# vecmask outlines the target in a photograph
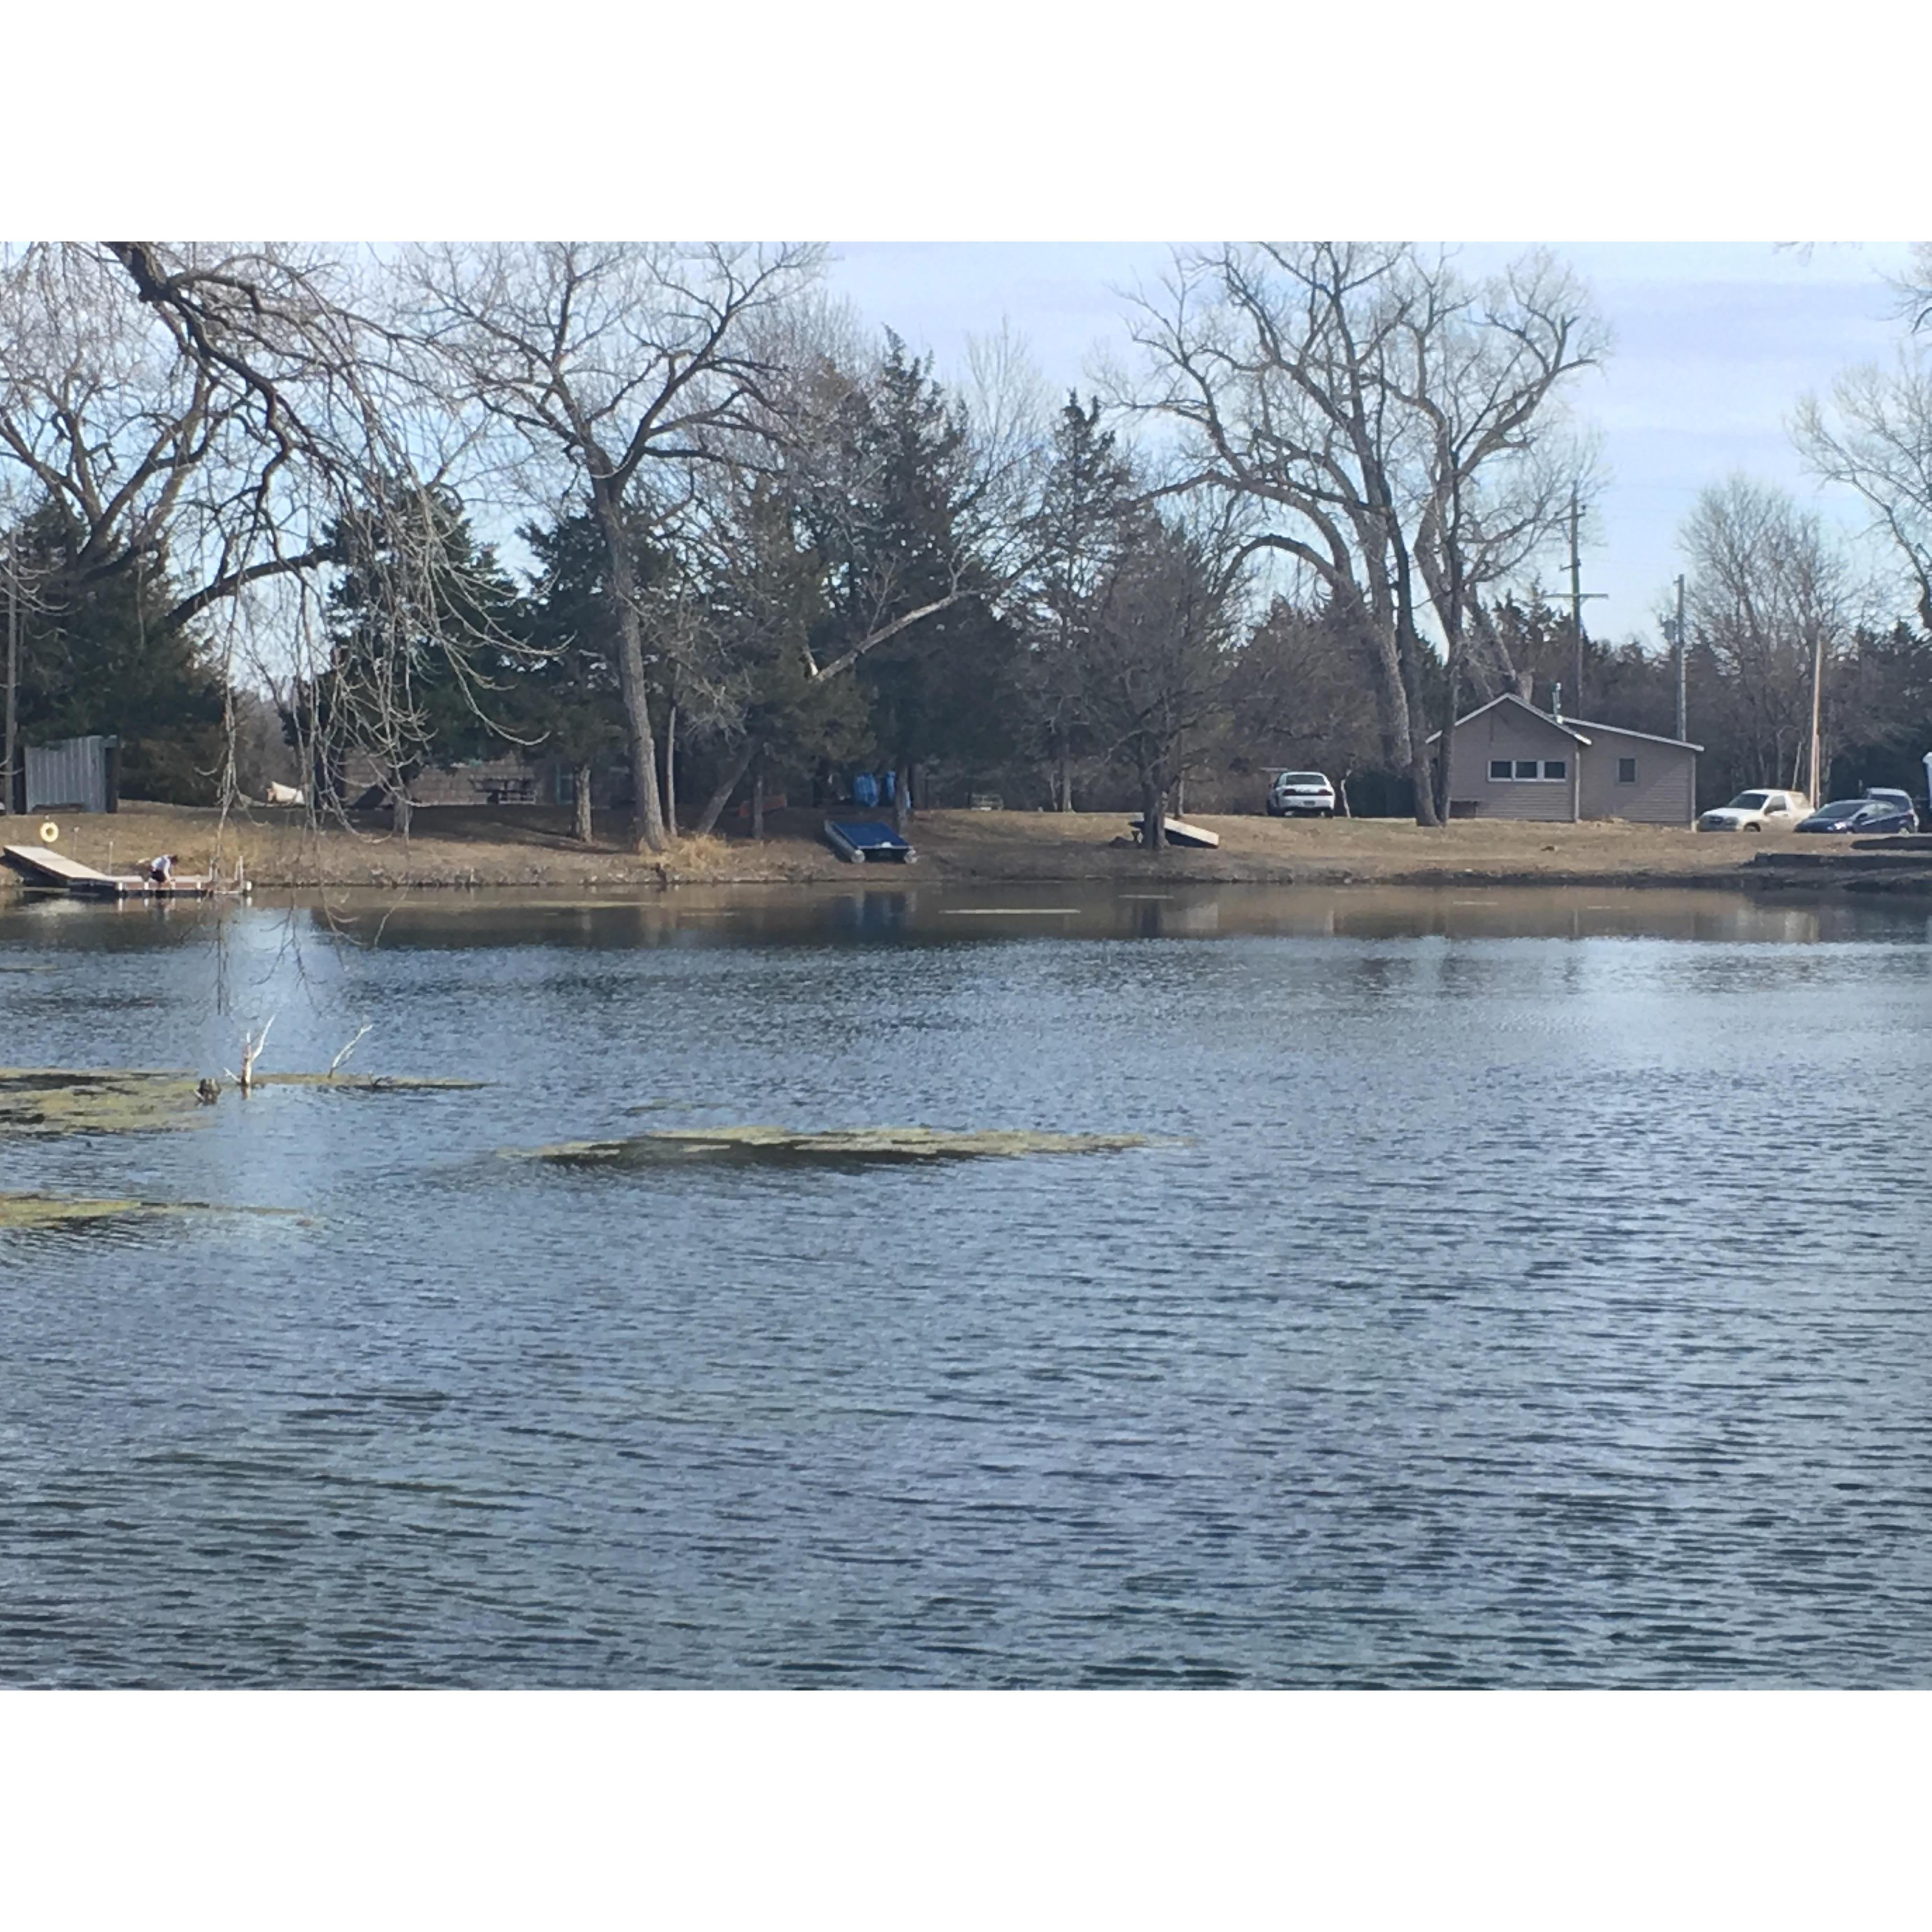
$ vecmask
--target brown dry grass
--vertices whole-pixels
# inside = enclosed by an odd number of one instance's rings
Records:
[[[745,839],[683,838],[667,856],[634,854],[614,835],[584,847],[571,836],[568,810],[538,808],[419,808],[407,840],[393,834],[383,814],[355,814],[350,825],[311,826],[304,813],[256,808],[222,816],[213,809],[124,801],[113,815],[56,815],[60,831],[55,850],[105,872],[130,872],[163,850],[175,854],[181,872],[232,878],[238,858],[252,883],[261,886],[551,887],[632,889],[690,880],[835,876],[840,862],[822,846],[778,840],[758,847]],[[38,815],[0,827],[0,842],[38,845]]]
[[[1083,880],[1160,876],[1168,880],[1326,884],[1416,882],[1637,884],[1714,880],[1734,874],[1761,850],[1789,842],[1789,833],[1744,837],[1610,823],[1550,826],[1465,820],[1434,832],[1397,820],[1277,820],[1251,816],[1210,816],[1196,820],[1222,836],[1220,849],[1145,854],[1125,844],[1126,814],[938,812],[920,814],[914,832],[922,875],[988,880]],[[633,854],[614,836],[585,848],[571,838],[567,812],[538,808],[420,808],[408,841],[394,836],[380,816],[318,831],[301,814],[255,810],[221,818],[214,810],[125,802],[115,815],[63,818],[56,850],[105,870],[129,871],[163,850],[176,854],[182,872],[232,873],[238,856],[254,884],[265,886],[577,887],[614,891],[686,882],[719,884],[850,880],[855,871],[822,844],[819,814],[795,808],[772,812],[764,842],[752,842],[741,826],[703,840],[686,837],[664,857]],[[33,844],[38,818],[0,826],[0,841]]]
[[[920,820],[920,852],[950,872],[992,878],[1074,879],[1139,877],[1157,866],[1165,877],[1184,880],[1336,884],[1449,881],[1642,883],[1731,874],[1761,849],[1758,840],[1618,823],[1544,825],[1465,820],[1435,831],[1400,820],[1274,820],[1258,816],[1198,815],[1190,820],[1221,835],[1216,850],[1180,849],[1150,856],[1126,844],[1125,814],[935,813]]]

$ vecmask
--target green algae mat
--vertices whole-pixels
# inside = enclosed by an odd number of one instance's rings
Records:
[[[618,1139],[568,1142],[521,1151],[521,1156],[554,1165],[580,1167],[654,1168],[695,1162],[782,1166],[796,1165],[836,1166],[922,1163],[979,1159],[1106,1153],[1146,1147],[1152,1143],[1139,1135],[1058,1134],[1020,1130],[951,1132],[922,1128],[870,1128],[796,1131],[766,1125],[728,1128],[665,1130]]]
[[[100,1222],[130,1217],[214,1214],[274,1217],[310,1226],[309,1218],[297,1210],[196,1201],[164,1202],[135,1198],[95,1198],[66,1196],[37,1192],[0,1192],[0,1232],[38,1230]]]
[[[0,1069],[0,1136],[128,1132],[171,1129],[192,1124],[212,1110],[198,1097],[196,1078],[189,1072],[126,1069]],[[291,1088],[362,1094],[476,1089],[488,1083],[458,1079],[284,1072],[256,1074],[256,1088]],[[231,1083],[224,1082],[218,1104],[246,1104],[248,1100]]]
[[[146,1072],[132,1070],[0,1069],[0,1136],[136,1132],[174,1127],[190,1120],[200,1109],[194,1076],[187,1072]]]

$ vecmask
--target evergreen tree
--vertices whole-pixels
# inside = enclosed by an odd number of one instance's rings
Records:
[[[407,496],[408,514],[378,508],[336,523],[328,538],[342,565],[326,598],[331,649],[328,669],[299,692],[293,730],[310,741],[326,793],[341,799],[341,760],[351,751],[372,760],[400,830],[407,829],[410,781],[432,758],[447,763],[491,749],[507,728],[518,687],[514,674],[520,660],[517,592],[489,546],[477,542],[459,499],[444,488]]]
[[[771,769],[802,770],[862,755],[869,747],[868,709],[862,688],[851,676],[816,676],[812,644],[837,628],[828,615],[825,576],[820,554],[800,539],[794,502],[772,483],[755,479],[738,494],[730,513],[726,543],[706,586],[704,624],[710,648],[708,712],[712,728],[732,744],[697,829],[710,831],[740,778],[748,770],[761,778]]]
[[[169,628],[163,620],[177,599],[164,555],[124,554],[110,568],[82,571],[79,556],[86,534],[52,502],[31,513],[11,534],[22,604],[18,718],[22,746],[98,734],[119,737],[119,790],[125,796],[191,804],[212,802],[224,760],[224,680],[204,642],[184,628]]]
[[[590,790],[592,769],[601,759],[622,753],[627,741],[615,662],[617,621],[609,584],[608,554],[602,532],[590,516],[583,513],[561,518],[550,527],[527,525],[521,532],[542,572],[525,604],[521,631],[534,650],[518,682],[514,716],[521,735],[535,736],[570,764],[574,780],[574,834],[586,844],[592,836]],[[660,561],[640,542],[636,569],[640,584],[650,582]]]
[[[856,668],[877,752],[902,773],[936,758],[970,767],[998,763],[1012,751],[1021,664],[1018,636],[988,608],[987,574],[974,551],[971,527],[979,497],[964,416],[931,375],[929,361],[910,356],[897,337],[889,335],[886,355],[874,381],[854,391],[844,410],[841,478],[809,506],[810,533],[826,568],[828,613],[814,646],[821,659],[899,616],[964,591],[959,600],[864,656]]]
[[[1074,758],[1092,747],[1081,708],[1082,662],[1107,586],[1117,571],[1133,520],[1130,512],[1136,485],[1134,472],[1112,432],[1100,429],[1098,399],[1083,409],[1076,394],[1071,394],[1054,423],[1049,468],[1027,533],[1033,563],[1022,589],[1029,638],[1026,694],[1037,748],[1048,762],[1055,808],[1072,812]]]

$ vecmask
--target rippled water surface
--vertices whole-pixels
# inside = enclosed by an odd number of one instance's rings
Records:
[[[478,1092],[230,1094],[176,1132],[0,1143],[0,1187],[259,1207],[0,1237],[0,1678],[16,1683],[1196,1684],[1932,1683],[1932,1310],[1925,1177],[1932,956],[1924,908],[1763,908],[1727,896],[896,889],[668,895],[645,905],[460,901],[166,910],[49,904],[0,909],[0,1060],[14,1064],[232,1067],[243,1025],[275,1016],[265,1067],[318,1068],[366,1021],[352,1069],[487,1079]],[[501,1150],[670,1127],[756,1123],[1145,1134],[1137,1150],[909,1166],[553,1168]]]

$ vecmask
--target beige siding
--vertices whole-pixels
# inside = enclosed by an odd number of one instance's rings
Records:
[[[1507,702],[1465,719],[1456,727],[1452,748],[1450,793],[1453,814],[1542,821],[1568,820],[1572,818],[1574,780],[1580,748],[1567,733]],[[1565,781],[1492,781],[1488,775],[1491,761],[1502,759],[1564,760],[1569,776]]]
[[[1688,748],[1634,736],[1594,724],[1583,728],[1593,742],[1582,760],[1582,816],[1586,819],[1612,818],[1645,824],[1688,825],[1694,822],[1696,754]],[[1636,760],[1636,782],[1628,784],[1617,780],[1620,759]]]

